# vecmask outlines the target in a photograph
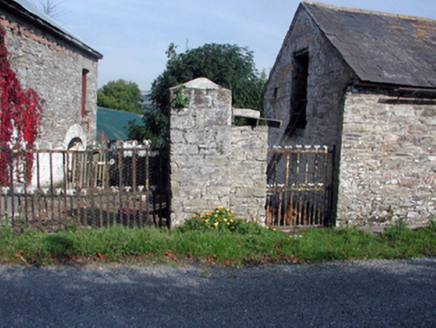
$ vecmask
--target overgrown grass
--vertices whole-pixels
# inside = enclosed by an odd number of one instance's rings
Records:
[[[128,262],[152,264],[159,263],[174,263],[178,265],[189,263],[204,263],[228,266],[242,266],[272,263],[310,263],[322,261],[340,260],[409,258],[436,255],[436,228],[434,224],[420,230],[412,231],[400,224],[386,230],[385,235],[375,236],[355,228],[333,229],[317,229],[304,231],[299,235],[289,235],[277,230],[267,229],[254,223],[239,222],[236,230],[227,229],[226,221],[221,221],[212,228],[202,228],[202,220],[208,220],[206,215],[201,220],[197,217],[180,229],[171,231],[151,228],[137,229],[130,229],[118,226],[106,229],[90,230],[70,229],[61,232],[49,234],[31,231],[16,233],[6,227],[0,227],[0,263],[18,263],[38,266],[57,263],[87,263],[95,261],[116,262]],[[227,221],[232,216],[228,212]]]

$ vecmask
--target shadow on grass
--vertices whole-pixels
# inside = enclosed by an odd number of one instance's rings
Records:
[[[65,257],[71,254],[71,253],[74,248],[74,241],[70,238],[64,236],[54,235],[50,235],[41,240],[44,247],[48,253],[55,257]]]

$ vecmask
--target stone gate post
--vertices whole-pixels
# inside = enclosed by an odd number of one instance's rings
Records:
[[[231,91],[222,87],[204,78],[199,78],[170,89],[172,104],[170,116],[170,163],[171,169],[170,182],[172,198],[171,203],[171,225],[175,227],[181,225],[187,219],[198,213],[214,209],[219,206],[232,209],[241,217],[247,219],[262,218],[264,214],[266,191],[267,126],[258,127],[254,129],[250,126],[232,127],[232,100]]]

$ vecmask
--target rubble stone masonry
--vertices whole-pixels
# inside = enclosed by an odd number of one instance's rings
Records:
[[[231,124],[232,120],[231,91],[223,88],[206,79],[200,78],[187,83],[183,87],[183,97],[189,97],[189,105],[185,108],[171,108],[170,128],[171,148],[170,154],[172,199],[171,204],[171,227],[179,226],[187,219],[198,213],[213,210],[220,205],[233,210],[237,216],[246,219],[261,219],[265,217],[267,137],[267,127],[263,126],[253,128],[249,126],[236,127]],[[176,96],[178,88],[172,90],[172,99]]]
[[[342,144],[340,165],[338,210],[337,221],[339,225],[377,225],[390,224],[403,218],[408,224],[426,224],[435,213],[436,188],[436,100],[424,99],[389,97],[387,93],[363,92],[351,88],[347,93],[345,102]]]
[[[96,134],[96,123],[97,59],[73,47],[65,42],[54,37],[31,24],[17,17],[6,12],[0,12],[0,23],[6,31],[6,46],[10,55],[10,61],[12,68],[16,73],[18,79],[23,87],[34,89],[40,97],[46,101],[43,107],[43,118],[37,142],[40,148],[57,148],[66,149],[73,138],[80,138],[84,146],[91,141],[95,140]],[[81,110],[82,88],[82,77],[83,69],[88,70],[87,79],[86,116],[82,119]]]

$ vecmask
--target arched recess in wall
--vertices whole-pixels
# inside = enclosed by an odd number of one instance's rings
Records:
[[[70,150],[84,150],[85,148],[81,139],[77,137],[76,137],[72,139],[68,145],[67,149]]]
[[[82,188],[84,184],[83,178],[80,172],[83,167],[83,163],[85,159],[86,162],[86,156],[84,156],[79,152],[74,152],[77,151],[84,150],[85,148],[83,144],[81,138],[75,137],[69,142],[67,149],[73,152],[67,152],[66,160],[66,164],[67,184],[68,189]]]
[[[81,188],[87,184],[83,181],[83,177],[80,172],[84,162],[85,157],[81,154],[76,152],[72,152],[67,154],[66,161],[67,183],[67,189],[72,189]],[[77,124],[70,127],[65,137],[64,141],[64,145],[65,149],[72,151],[77,150],[85,150],[86,146],[86,134],[81,126]]]
[[[87,136],[85,132],[82,127],[78,124],[73,124],[69,129],[65,136],[63,144],[65,149],[69,149],[74,146],[74,144],[79,142],[80,140],[80,144],[77,144],[76,147],[81,147],[79,148],[75,148],[75,150],[82,150],[86,148],[87,144]]]

